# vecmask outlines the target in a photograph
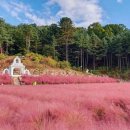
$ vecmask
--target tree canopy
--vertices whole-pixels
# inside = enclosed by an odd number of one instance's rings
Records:
[[[57,60],[61,60],[61,61],[65,60],[70,62],[72,66],[82,68],[80,69],[84,70],[88,68],[93,69],[100,67],[106,67],[106,69],[113,68],[117,68],[121,70],[125,68],[130,68],[130,30],[126,28],[126,26],[122,24],[110,24],[103,26],[99,23],[95,23],[91,24],[88,28],[75,27],[72,20],[67,17],[62,17],[59,22],[46,26],[38,26],[35,24],[21,24],[17,26],[13,26],[7,23],[6,23],[4,19],[0,18],[0,52],[10,55],[19,54],[23,55],[29,52],[32,52],[47,56],[50,56]]]

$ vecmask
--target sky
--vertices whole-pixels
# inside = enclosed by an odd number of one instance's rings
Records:
[[[67,17],[71,18],[73,22],[76,27],[86,27],[86,28],[91,24],[95,22],[99,22],[103,25],[110,24],[123,24],[127,26],[127,28],[130,28],[130,10],[129,8],[130,4],[130,0],[0,0],[0,17],[2,17],[6,22],[11,24],[13,25],[17,25],[21,23],[25,23],[29,24],[31,23],[35,23],[40,26],[43,25],[49,25],[53,23],[58,23],[62,17]]]

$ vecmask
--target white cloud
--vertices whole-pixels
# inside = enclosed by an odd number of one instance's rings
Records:
[[[122,0],[117,0],[118,3],[122,3],[124,1]]]
[[[102,22],[103,12],[103,11],[98,2],[98,0],[51,0],[47,3],[51,6],[54,6],[52,5],[57,4],[60,8],[60,9],[57,13],[55,17],[60,17],[58,18],[66,16],[71,18],[75,23],[75,25],[79,26],[83,26],[86,27],[90,24],[94,22]]]
[[[42,14],[42,17],[40,17],[39,13],[36,13],[36,11],[32,9],[29,5],[25,5],[24,3],[11,0],[5,1],[7,0],[0,0],[1,4],[0,3],[0,7],[2,7],[14,17],[20,21],[23,22],[23,21],[27,21],[32,23],[36,23],[38,25],[44,25],[53,23],[59,21],[60,18],[63,17],[67,17],[71,18],[76,26],[82,26],[86,27],[93,23],[94,22],[102,22],[103,16],[103,11],[100,5],[98,0],[49,0],[45,3],[42,4],[44,4],[43,8],[44,12],[40,11],[40,14]],[[52,7],[54,7],[54,5],[59,7],[59,10],[54,14],[53,10],[49,9]],[[47,18],[45,18],[46,16],[47,14]]]
[[[4,8],[7,12],[11,14],[11,16],[16,18],[18,20],[22,22],[24,21],[28,21],[32,23],[35,23],[39,25],[43,25],[46,24],[46,23],[43,18],[41,18],[35,14],[35,13],[32,8],[28,5],[23,4],[25,3],[19,2],[19,3],[12,1],[7,1],[9,2],[2,0],[1,0],[2,4],[1,2],[0,7]]]

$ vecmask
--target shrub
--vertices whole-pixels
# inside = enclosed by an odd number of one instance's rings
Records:
[[[0,54],[0,60],[7,58],[6,57],[6,55],[4,54]]]
[[[44,57],[43,59],[43,63],[44,63],[52,67],[57,67],[57,61],[53,59],[50,57]]]
[[[27,52],[26,57],[32,60],[33,61],[34,61],[38,63],[42,61],[43,57],[42,55],[31,52],[32,53],[28,53]]]
[[[17,54],[14,55],[16,56],[22,56],[22,54],[21,53],[17,53]]]
[[[123,79],[128,80],[130,79],[130,71],[128,70],[123,71],[125,72],[120,73],[120,77]]]
[[[71,66],[69,62],[65,61],[59,61],[58,66],[59,67],[63,69],[67,68],[71,68]]]

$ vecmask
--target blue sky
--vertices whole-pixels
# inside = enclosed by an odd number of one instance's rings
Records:
[[[13,25],[17,25],[21,23],[35,23],[38,25],[48,25],[52,23],[57,23],[60,19],[62,17],[66,17],[64,16],[70,17],[73,21],[75,26],[80,26],[87,27],[94,22],[99,22],[103,25],[105,25],[110,23],[125,24],[129,29],[130,27],[130,11],[129,7],[130,3],[130,0],[0,0],[0,17],[4,18],[7,22]]]

